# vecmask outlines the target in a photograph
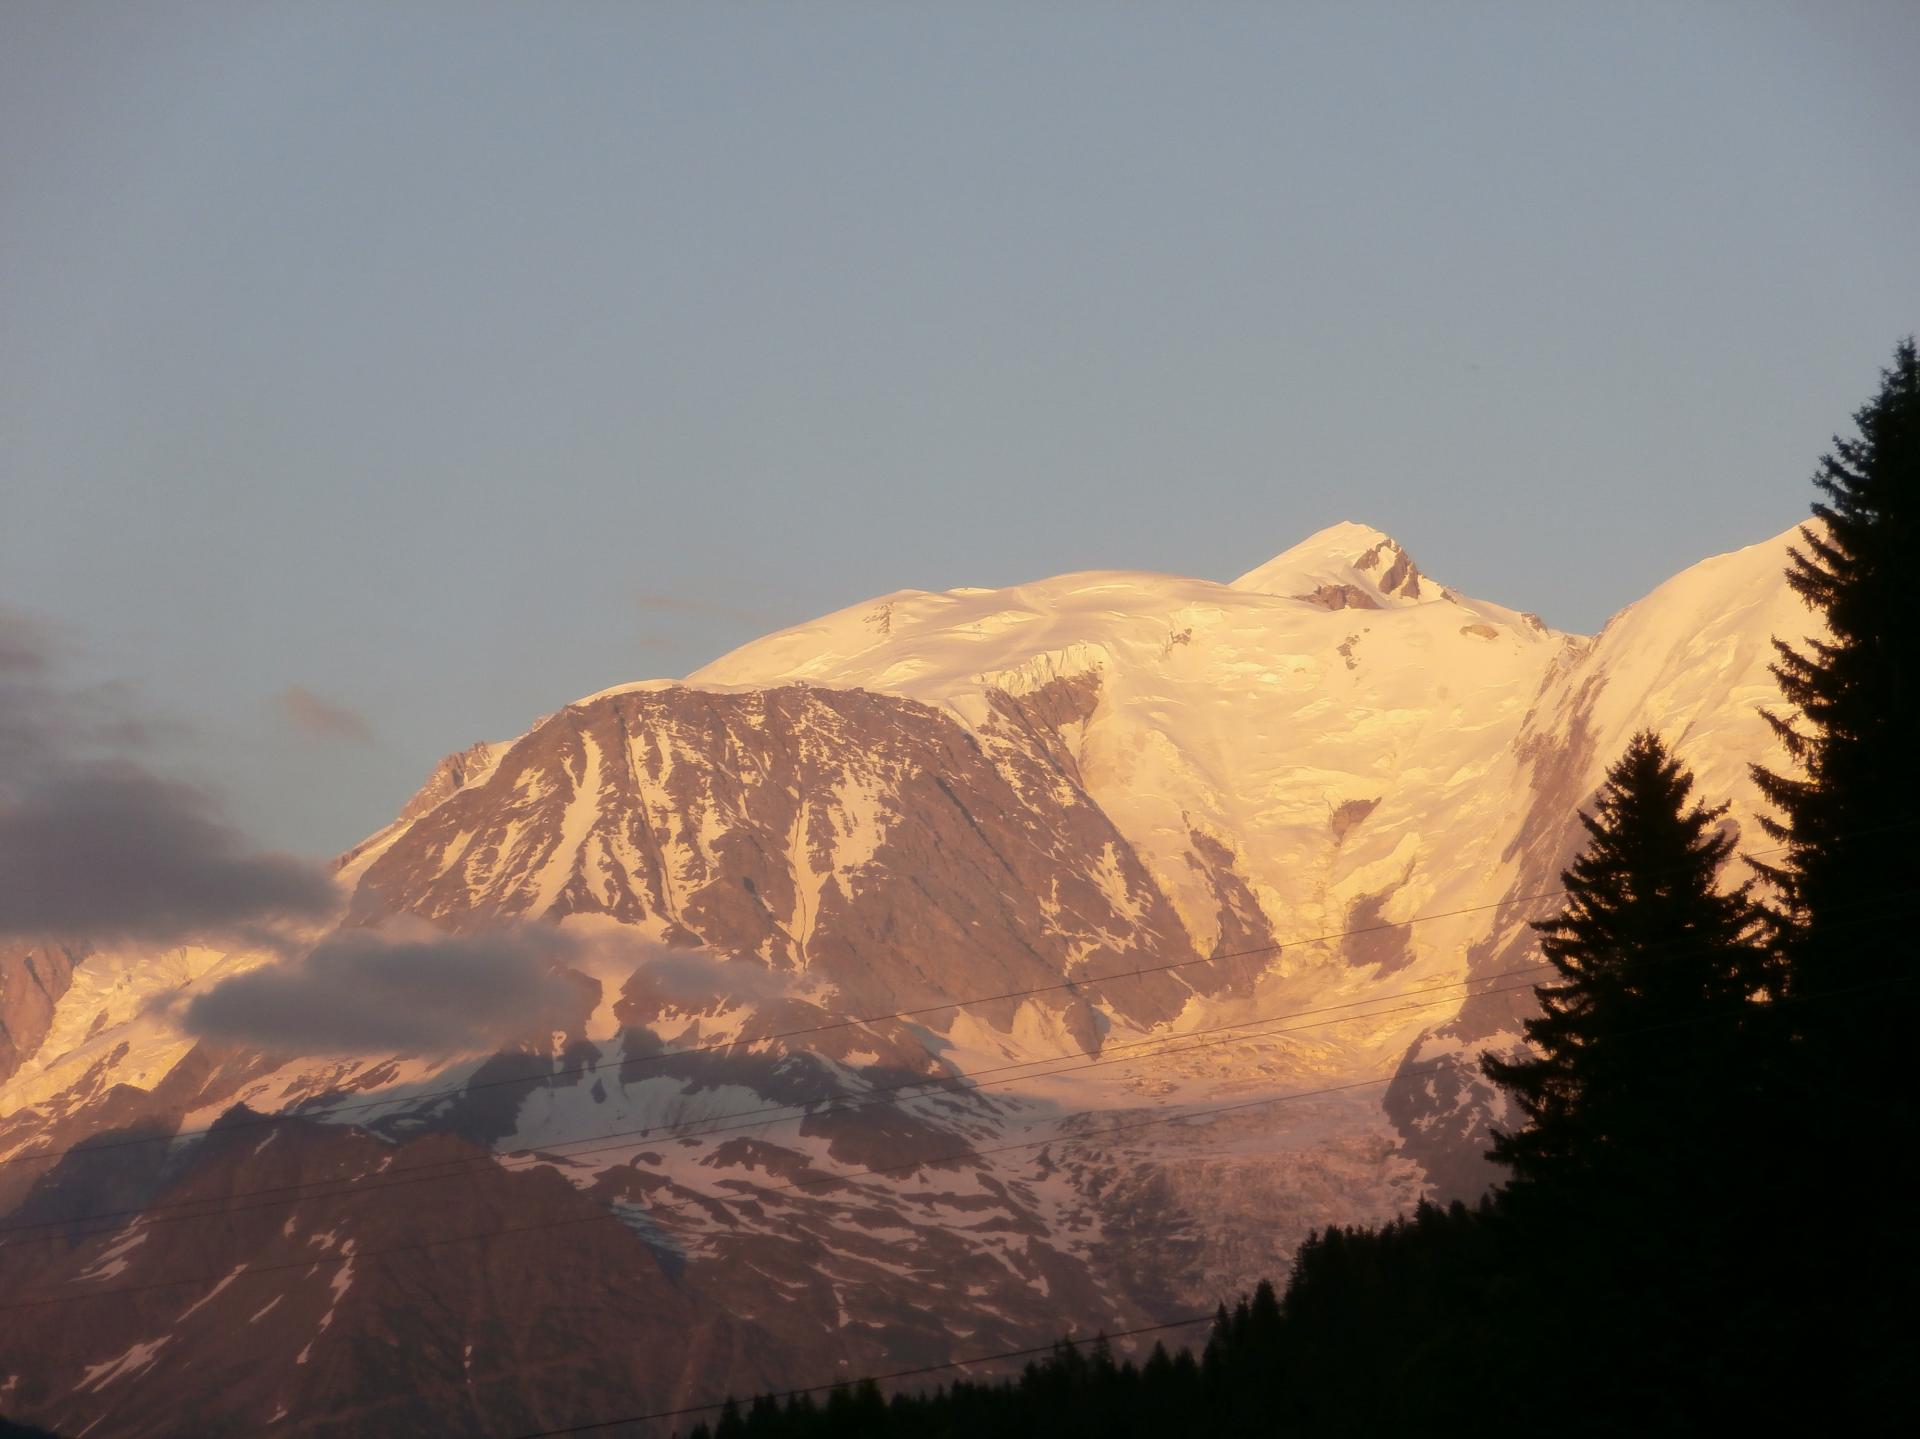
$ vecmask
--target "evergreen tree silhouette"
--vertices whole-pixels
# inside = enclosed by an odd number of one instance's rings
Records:
[[[1759,914],[1746,885],[1722,893],[1717,879],[1735,841],[1718,823],[1727,809],[1689,802],[1695,781],[1655,734],[1642,731],[1609,770],[1593,812],[1580,814],[1590,844],[1562,875],[1568,899],[1560,915],[1534,924],[1558,979],[1535,988],[1542,1012],[1524,1026],[1535,1053],[1510,1059],[1487,1055],[1482,1070],[1510,1093],[1527,1122],[1522,1128],[1496,1133],[1492,1156],[1513,1172],[1508,1191],[1521,1197],[1548,1188],[1590,1200],[1601,1192],[1631,1189],[1639,1202],[1673,1203],[1698,1178],[1703,1139],[1749,1098],[1733,1061],[1766,979],[1765,953],[1753,942]]]
[[[1785,964],[1786,990],[1797,1026],[1812,1040],[1822,1062],[1874,1061],[1866,1036],[1886,1029],[1909,1000],[1907,992],[1870,992],[1912,977],[1911,946],[1885,941],[1908,922],[1902,913],[1920,861],[1920,746],[1915,743],[1916,706],[1920,706],[1920,519],[1920,361],[1912,338],[1899,345],[1876,398],[1856,414],[1857,439],[1836,438],[1813,480],[1826,499],[1811,506],[1816,522],[1802,527],[1785,576],[1827,631],[1798,645],[1776,636],[1774,673],[1792,712],[1766,715],[1798,774],[1754,766],[1753,778],[1779,814],[1762,822],[1788,851],[1779,863],[1755,866],[1775,880],[1783,898],[1776,912]],[[1830,1054],[1829,1037],[1841,1040],[1842,1054]]]
[[[1909,1058],[1915,958],[1910,903],[1920,865],[1920,582],[1920,361],[1911,337],[1898,346],[1876,396],[1855,415],[1856,438],[1836,438],[1813,478],[1821,494],[1792,554],[1786,577],[1825,630],[1797,644],[1776,636],[1774,672],[1790,710],[1766,715],[1792,763],[1788,771],[1756,766],[1752,776],[1776,811],[1767,828],[1786,848],[1784,859],[1762,868],[1781,896],[1773,913],[1782,970],[1780,1018],[1791,1044],[1791,1085],[1782,1096],[1782,1127],[1794,1135],[1795,1163],[1768,1176],[1809,1233],[1843,1233],[1873,1259],[1873,1274],[1836,1263],[1815,1244],[1796,1246],[1785,1274],[1812,1341],[1832,1340],[1817,1362],[1871,1416],[1906,1405],[1909,1317],[1900,1309],[1920,1278],[1904,1165],[1916,1134]]]

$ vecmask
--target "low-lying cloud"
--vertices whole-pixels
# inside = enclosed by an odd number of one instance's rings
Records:
[[[303,685],[296,684],[280,692],[274,699],[282,718],[296,730],[312,738],[349,741],[364,744],[372,740],[371,725],[358,711],[325,699]]]
[[[631,959],[632,978],[628,980],[628,993],[644,995],[659,1003],[693,1011],[721,1002],[757,1004],[792,997],[794,980],[752,960],[727,960],[706,952],[656,946],[614,948],[613,953],[623,961]]]
[[[583,999],[579,983],[564,972],[574,946],[553,926],[532,926],[467,936],[447,935],[417,922],[373,930],[341,930],[299,958],[280,961],[227,979],[191,1000],[178,1017],[182,1028],[196,1037],[246,1044],[278,1053],[453,1053],[481,1049],[515,1039],[542,1035],[577,1015]]]

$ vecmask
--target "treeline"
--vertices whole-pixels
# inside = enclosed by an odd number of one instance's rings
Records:
[[[1565,874],[1566,906],[1537,927],[1553,970],[1522,1049],[1482,1061],[1514,1111],[1493,1148],[1509,1177],[1478,1209],[1427,1207],[1379,1230],[1333,1228],[1303,1245],[1282,1295],[1268,1285],[1217,1316],[1203,1349],[1117,1362],[1104,1343],[1060,1347],[1009,1382],[958,1381],[929,1394],[884,1396],[874,1384],[727,1409],[699,1439],[994,1436],[1356,1435],[1479,1432],[1530,1434],[1881,1433],[1912,1428],[1916,1361],[1913,1046],[1920,848],[1920,367],[1911,339],[1814,476],[1819,495],[1786,574],[1822,634],[1800,643],[1777,639],[1774,670],[1789,709],[1767,715],[1785,751],[1780,769],[1756,768],[1773,845],[1733,884],[1731,835],[1659,736],[1641,733],[1612,766],[1586,824],[1588,845]]]

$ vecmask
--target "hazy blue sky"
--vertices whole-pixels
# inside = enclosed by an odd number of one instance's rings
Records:
[[[1812,464],[1920,315],[1920,6],[1909,4],[895,4],[5,4],[0,29],[0,602],[55,620],[85,673],[131,679],[259,837],[310,853],[338,848],[386,820],[438,755],[617,681],[682,673],[750,636],[896,587],[1002,583],[1107,565],[1228,578],[1338,518],[1381,525],[1445,582],[1585,630],[1686,563],[1773,534],[1803,514]]]

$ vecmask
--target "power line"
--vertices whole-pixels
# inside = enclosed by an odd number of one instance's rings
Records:
[[[1391,1076],[1382,1076],[1378,1078],[1287,1095],[1270,1096],[1230,1105],[1172,1112],[1127,1125],[1108,1126],[1092,1133],[1070,1136],[1053,1135],[1045,1139],[1000,1145],[982,1149],[972,1148],[950,1155],[918,1159],[900,1165],[871,1167],[839,1174],[819,1176],[809,1180],[798,1180],[757,1190],[750,1202],[769,1193],[786,1190],[814,1187],[821,1184],[846,1183],[864,1176],[976,1160],[986,1155],[1042,1146],[1055,1142],[1080,1143],[1098,1139],[1108,1134],[1126,1131],[1265,1104],[1365,1087],[1386,1081]],[[424,1241],[380,1251],[368,1251],[364,1257],[435,1247],[441,1245],[521,1232],[605,1217],[604,1211],[577,1217],[573,1219]],[[58,1297],[0,1306],[0,1311],[39,1307],[49,1304],[156,1288],[178,1287],[187,1284],[217,1281],[224,1276],[202,1276],[77,1295]],[[342,1255],[331,1260],[308,1257],[298,1261],[255,1268],[243,1271],[250,1274],[272,1272],[300,1268],[309,1269],[323,1263],[339,1263],[361,1255],[347,1256]],[[1378,927],[1387,928],[1418,922],[1418,918],[1435,918],[1441,916],[1426,916]],[[653,1206],[657,1208],[683,1208],[694,1200]],[[1185,1051],[1168,1051],[1166,1056],[1139,1056],[1139,1062],[1147,1062],[1153,1058],[1166,1057]],[[301,1116],[262,1116],[262,1122],[277,1122],[284,1118]],[[1238,1042],[1261,1035],[1244,1036],[1241,1041],[1219,1041],[1215,1043]],[[333,1196],[320,1195],[307,1197],[325,1198]],[[1186,1046],[1190,1049],[1208,1046]],[[1501,903],[1516,903],[1521,901],[1504,901]],[[1062,1118],[1075,1118],[1084,1116],[1076,1115]],[[1087,1111],[1084,1113],[1096,1113],[1105,1111]],[[1475,906],[1481,909],[1494,906]],[[710,1196],[696,1202],[705,1202]],[[1182,1036],[1169,1036],[1176,1040]]]
[[[1109,1136],[1191,1119],[1361,1089],[1392,1081],[1390,1074],[1363,1080],[1201,1108],[1176,1111],[1072,1135],[1060,1135],[962,1151],[760,1187],[752,1196],[725,1200],[712,1196],[651,1206],[654,1210],[681,1208],[696,1202],[757,1202],[768,1194],[854,1181],[869,1176],[976,1161],[985,1156],[1059,1144],[1086,1144]],[[224,1274],[208,1274],[0,1305],[0,1313],[39,1308],[71,1302],[201,1284],[291,1270],[307,1270],[393,1254],[423,1251],[443,1246],[606,1220],[613,1217],[607,1210],[569,1218],[422,1240],[377,1250],[313,1257],[250,1268]],[[1802,997],[1802,1002],[1915,982],[1920,976],[1899,976]],[[1685,1020],[1621,1031],[1625,1034],[1676,1028],[1703,1020]],[[1061,1121],[1103,1111],[1089,1111],[1062,1117]]]
[[[1517,897],[1346,930],[1296,938],[1272,944],[1087,979],[1078,979],[986,996],[958,999],[915,1009],[843,1020],[746,1038],[720,1039],[650,1055],[624,1056],[527,1076],[505,1077],[406,1096],[387,1096],[287,1111],[172,1133],[128,1137],[0,1158],[0,1165],[54,1160],[76,1152],[99,1153],[118,1148],[203,1137],[218,1128],[224,1130],[273,1122],[282,1117],[320,1117],[395,1104],[417,1105],[502,1086],[538,1086],[556,1080],[608,1069],[657,1064],[719,1050],[762,1044],[847,1028],[875,1025],[941,1011],[1064,990],[1073,990],[1192,967],[1279,952],[1283,949],[1339,940],[1494,909],[1533,903],[1566,895],[1565,889],[1536,895]]]
[[[1356,1090],[1391,1081],[1391,1074],[1365,1080],[1191,1110],[1174,1111],[1097,1130],[960,1151],[903,1162],[793,1180],[756,1189],[753,1196],[731,1199],[735,1203],[756,1202],[767,1194],[849,1182],[872,1176],[972,1162],[989,1155],[1060,1144],[1080,1144],[1095,1141],[1107,1136],[1200,1117]],[[598,1209],[587,1215],[428,1239],[380,1249],[306,1258],[243,1269],[236,1278],[332,1265],[592,1222],[619,1221],[610,1211]],[[230,1276],[224,1272],[1,1304],[0,1313],[192,1285],[216,1283]],[[695,1200],[658,1204],[651,1209],[685,1208]]]
[[[959,1074],[924,1076],[851,1094],[708,1115],[698,1120],[657,1124],[582,1136],[521,1150],[434,1161],[385,1171],[379,1184],[368,1184],[366,1178],[316,1179],[297,1184],[244,1191],[222,1197],[227,1200],[274,1194],[290,1195],[282,1203],[363,1194],[494,1167],[512,1169],[515,1158],[527,1161],[521,1168],[576,1158],[615,1146],[599,1142],[634,1137],[691,1138],[864,1109],[910,1088],[930,1091],[916,1098],[935,1098],[941,1093],[962,1093],[1118,1063],[1145,1063],[1214,1045],[1189,1045],[1155,1054],[1114,1056],[1115,1050],[1133,1050],[1172,1045],[1196,1037],[1383,1003],[1400,998],[1547,970],[1553,966],[1543,962],[1515,969],[1445,981],[1291,1013],[1263,1016],[1211,1028],[1156,1036],[1120,1045],[1046,1056]],[[0,1227],[0,1236],[37,1229],[58,1230],[51,1238],[73,1238],[70,1227],[88,1222],[194,1208],[197,1212],[182,1218],[205,1217],[217,1212],[241,1212],[262,1206],[227,1205],[208,1209],[219,1201],[209,1198]],[[1349,1018],[1373,1018],[1457,1001],[1449,999],[1372,1010]],[[984,1076],[1015,1070],[1035,1070],[1048,1063],[1059,1067],[998,1081],[969,1083]],[[1527,986],[1510,986],[1457,996],[1460,1003]],[[313,1117],[297,1113],[266,1115],[247,1124]],[[1099,1056],[1085,1066],[1062,1064],[1063,1060]],[[1244,1037],[1254,1039],[1295,1030],[1265,1030]],[[1657,949],[1683,947],[1690,942],[1685,937]],[[566,1147],[592,1143],[598,1147],[566,1151]],[[722,1122],[735,1119],[750,1121],[733,1125]],[[755,1120],[760,1114],[784,1117]],[[242,1124],[219,1125],[222,1131]],[[314,1189],[324,1185],[340,1186],[332,1189]]]
[[[662,1138],[694,1138],[810,1118],[816,1114],[855,1111],[876,1105],[898,1089],[947,1083],[949,1093],[970,1093],[976,1090],[1118,1064],[1146,1064],[1218,1047],[1300,1032],[1326,1025],[1432,1008],[1532,986],[1523,984],[1398,1006],[1281,1029],[1267,1029],[1185,1045],[1180,1041],[1325,1013],[1323,1009],[1260,1017],[1231,1025],[1144,1040],[1121,1048],[1138,1048],[1157,1044],[1165,1047],[1148,1054],[1111,1056],[1102,1051],[1086,1050],[951,1076],[926,1078],[824,1102],[820,1109],[782,1119],[749,1120],[744,1123],[722,1124],[717,1121],[745,1118],[765,1111],[722,1113],[687,1123],[704,1128],[669,1125],[581,1137],[564,1143],[579,1144],[595,1141],[597,1146],[556,1155],[552,1145],[502,1156],[488,1154],[434,1162],[384,1171],[374,1183],[363,1177],[356,1179],[316,1179],[302,1184],[242,1191],[235,1194],[0,1227],[0,1236],[44,1228],[55,1232],[1,1243],[0,1251],[35,1243],[81,1239],[114,1232],[116,1226],[75,1235],[72,1227],[94,1221],[146,1216],[191,1208],[196,1211],[153,1222],[178,1222],[317,1200],[360,1197],[414,1184],[458,1177],[495,1167],[515,1172],[552,1163],[555,1158],[569,1160],[623,1146],[598,1141],[650,1136],[654,1129],[670,1130]],[[973,1084],[960,1082],[1012,1068],[1029,1069],[1042,1064],[1060,1065],[1054,1069]],[[1494,975],[1391,994],[1352,1003],[1373,1003],[1508,975]],[[234,1204],[226,1201],[271,1195],[281,1196],[256,1205]],[[308,1193],[287,1193],[319,1185],[337,1185],[333,1189]],[[1094,1109],[1060,1117],[1055,1123],[1107,1110]],[[1097,1055],[1089,1064],[1060,1064],[1064,1060]],[[682,1208],[694,1201],[674,1201],[654,1208]],[[1509,972],[1515,974],[1548,968],[1545,964]],[[802,1105],[770,1106],[772,1110],[802,1108]],[[507,1162],[511,1158],[527,1161],[517,1165]],[[1326,1008],[1351,1008],[1352,1004]]]
[[[1053,1344],[882,1374],[864,1376],[760,1396],[777,1402],[820,1392],[831,1392],[857,1385],[884,1382],[964,1367],[972,1364],[1053,1352],[1063,1343],[1075,1342],[1068,1337]],[[731,1397],[720,1401],[666,1411],[637,1414],[514,1435],[509,1439],[557,1439],[561,1436],[584,1433],[626,1425],[682,1417],[722,1410],[738,1401]],[[1115,1339],[1189,1326],[1212,1320],[1213,1315],[1201,1315],[1166,1323],[1117,1332],[1105,1337]],[[1673,1028],[1690,1020],[1642,1027],[1644,1031]],[[1827,993],[1840,994],[1876,987],[1869,983]],[[1911,978],[1895,982],[1912,983]]]
[[[910,1089],[929,1090],[913,1099],[936,1098],[1113,1064],[1145,1063],[1213,1045],[1191,1045],[1145,1054],[1116,1053],[1178,1044],[1185,1040],[1333,1013],[1545,970],[1552,966],[1542,963],[1496,973],[1446,981],[1310,1009],[1260,1016],[1230,1024],[1157,1036],[1123,1044],[1063,1053],[968,1072],[921,1077],[856,1093],[709,1115],[700,1119],[591,1134],[514,1151],[391,1168],[383,1173],[384,1183],[369,1186],[362,1180],[315,1179],[298,1184],[243,1191],[220,1197],[229,1200],[309,1189],[317,1185],[335,1184],[352,1187],[321,1193],[297,1193],[282,1202],[293,1203],[350,1192],[363,1193],[416,1181],[394,1177],[453,1169],[462,1174],[487,1166],[513,1168],[512,1160],[526,1160],[524,1168],[599,1152],[597,1148],[569,1151],[566,1147],[626,1138],[697,1138],[738,1128],[754,1128],[863,1109]],[[65,1238],[72,1225],[214,1204],[213,1198],[0,1226],[0,1236],[37,1229],[55,1229]],[[1377,1009],[1319,1022],[1325,1024],[1378,1017],[1458,1002],[1506,990],[1492,989],[1413,1004]],[[1035,1070],[1044,1064],[1062,1067],[985,1082],[982,1077],[1018,1070]],[[1244,1038],[1255,1039],[1294,1030],[1263,1030]],[[1094,1060],[1082,1066],[1062,1063],[1079,1057]],[[273,1115],[274,1120],[309,1118],[305,1115]],[[757,1115],[784,1115],[780,1118],[754,1119]],[[726,1125],[729,1120],[753,1121]]]
[[[533,1168],[622,1146],[600,1141],[649,1136],[660,1129],[662,1138],[697,1137],[870,1107],[903,1089],[922,1088],[960,1093],[1116,1064],[1150,1063],[1202,1050],[1303,1031],[1331,1024],[1453,1004],[1532,987],[1524,983],[1418,1003],[1394,1006],[1282,1029],[1255,1028],[1414,995],[1549,969],[1543,963],[1508,971],[1435,984],[1314,1009],[1259,1017],[1209,1029],[1154,1037],[1100,1051],[1086,1050],[1003,1065],[965,1074],[923,1077],[853,1095],[711,1115],[700,1120],[591,1135],[502,1156],[489,1153],[388,1170],[370,1184],[369,1177],[326,1179],[138,1208],[32,1222],[0,1228],[0,1235],[43,1229],[52,1233],[0,1243],[0,1250],[48,1241],[71,1241],[113,1232],[114,1228],[75,1234],[72,1227],[98,1220],[140,1217],[177,1210],[194,1210],[152,1222],[178,1222],[307,1201],[357,1197],[495,1168],[511,1170]],[[752,1202],[714,1196],[655,1204],[654,1209],[680,1209],[696,1203]],[[967,1082],[1011,1069],[1032,1070],[1050,1063],[1055,1068],[993,1081]],[[1254,1032],[1189,1045],[1181,1041],[1239,1030]],[[283,1196],[248,1206],[225,1201],[270,1195]],[[1110,1049],[1143,1049],[1161,1045],[1155,1053],[1112,1055]],[[1061,1117],[1056,1123],[1109,1111],[1096,1108]],[[753,1115],[798,1110],[782,1119],[754,1119]],[[1656,949],[1684,948],[1692,940],[1683,937]],[[590,1143],[595,1146],[560,1154],[560,1146]],[[1060,1061],[1099,1055],[1086,1064],[1065,1064]],[[305,1117],[276,1115],[273,1120]]]
[[[1563,888],[1305,937],[1096,977],[1075,979],[991,995],[957,999],[919,1008],[841,1020],[748,1038],[718,1039],[657,1054],[606,1059],[536,1075],[502,1077],[404,1097],[386,1096],[258,1116],[218,1126],[227,1129],[272,1123],[292,1112],[299,1117],[319,1117],[396,1104],[416,1105],[502,1086],[532,1086],[610,1068],[660,1063],[702,1053],[908,1019],[945,1010],[1094,986],[1209,964],[1279,952],[1287,948],[1335,941],[1440,920],[1565,897],[1572,891]],[[202,1137],[214,1131],[214,1125],[199,1129],[139,1136],[0,1157],[0,1165],[54,1160],[78,1151],[101,1153],[112,1149]],[[1789,843],[1742,855],[1748,859],[1793,848]],[[1903,827],[1889,824],[1863,833]]]
[[[861,1376],[759,1396],[778,1401],[869,1383],[881,1383],[992,1362],[1052,1353],[1061,1345],[1084,1342],[1086,1335],[1079,1340],[1066,1336],[1049,1344],[966,1358],[880,1374]],[[549,1439],[631,1424],[676,1418],[719,1410],[737,1401],[732,1398],[670,1410],[652,1412],[518,1434],[510,1439]],[[1212,1321],[1216,1316],[1207,1314],[1093,1336],[1113,1340],[1172,1330]]]

